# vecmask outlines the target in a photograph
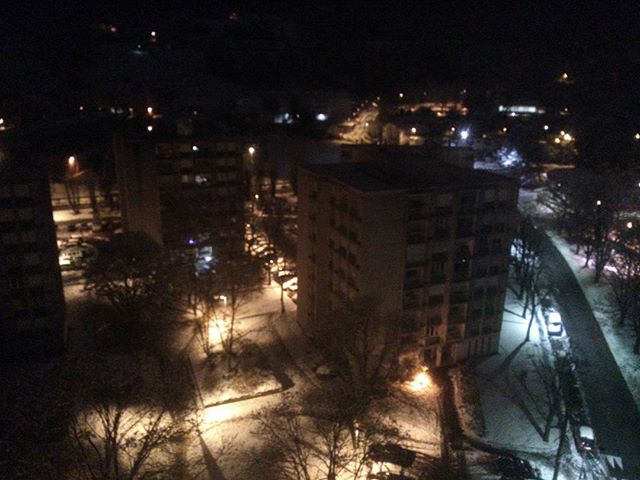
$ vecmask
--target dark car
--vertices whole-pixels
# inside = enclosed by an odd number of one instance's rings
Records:
[[[494,463],[496,469],[498,473],[502,474],[502,480],[514,480],[539,479],[539,472],[531,466],[531,464],[526,460],[515,457],[505,456],[497,459]]]

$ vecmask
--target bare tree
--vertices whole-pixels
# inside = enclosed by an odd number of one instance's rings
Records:
[[[539,415],[545,419],[542,435],[543,441],[548,442],[554,418],[560,418],[560,410],[561,390],[557,374],[553,365],[549,365],[544,359],[535,358],[532,362],[535,379],[534,382],[542,386],[542,392],[538,392],[529,386],[528,378],[524,370],[518,376],[518,380],[524,390],[526,396],[534,406]]]
[[[231,359],[235,356],[236,330],[237,313],[261,287],[262,280],[259,260],[246,253],[238,253],[221,259],[215,267],[215,271],[213,275],[213,288],[223,303],[222,314],[215,317],[223,349],[227,355],[229,366],[231,366]]]
[[[295,409],[287,402],[273,409],[261,411],[256,417],[258,424],[257,434],[265,440],[265,449],[258,453],[257,460],[263,465],[267,465],[274,478],[296,480],[315,480],[326,479],[335,480],[339,478],[356,480],[362,478],[369,460],[369,452],[373,444],[389,441],[398,437],[396,428],[386,426],[381,419],[371,415],[359,420],[337,411],[330,413],[323,410],[322,415],[301,412]]]
[[[178,378],[167,378],[148,369],[149,362],[137,362],[126,356],[120,361],[110,362],[107,368],[102,367],[93,381],[86,382],[77,399],[73,417],[69,427],[69,445],[74,455],[74,473],[79,478],[95,480],[131,480],[147,478],[172,478],[180,472],[183,478],[194,478],[202,468],[200,460],[189,456],[184,444],[194,440],[193,434],[195,426],[192,406],[188,396],[176,396],[172,384]]]
[[[607,282],[611,289],[609,297],[610,303],[614,305],[618,320],[618,325],[623,326],[628,318],[633,314],[634,310],[639,305],[638,293],[640,290],[640,256],[634,252],[617,252],[612,255],[611,262],[611,270],[605,276]]]
[[[390,380],[394,377],[397,371],[400,348],[399,338],[402,319],[379,312],[378,302],[370,298],[362,298],[333,312],[318,322],[313,333],[317,345],[327,358],[334,362],[340,377],[352,387],[354,391],[364,396],[386,391]]]

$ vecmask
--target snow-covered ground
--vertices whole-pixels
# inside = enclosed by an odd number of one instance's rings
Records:
[[[560,438],[557,419],[553,420],[548,441],[542,440],[548,408],[544,401],[545,389],[543,379],[546,370],[536,367],[551,364],[551,349],[542,315],[538,315],[532,326],[529,341],[524,342],[529,321],[521,316],[522,306],[513,293],[508,289],[501,333],[499,353],[471,361],[453,374],[457,406],[465,434],[479,446],[485,445],[489,451],[493,448],[512,452],[522,458],[527,459],[541,471],[541,478],[552,478],[554,460]],[[478,450],[471,450],[466,456],[472,478],[482,478],[490,469],[490,457]],[[577,478],[577,472],[572,468],[580,465],[578,455],[573,455],[565,460],[559,479]]]
[[[559,235],[549,232],[550,237],[557,248],[563,256],[574,273],[590,305],[622,374],[626,381],[637,405],[640,409],[640,357],[632,352],[635,335],[632,328],[629,324],[622,327],[618,326],[608,300],[610,289],[603,280],[599,284],[594,283],[594,268],[583,268],[585,261],[584,256],[575,253],[574,249]]]

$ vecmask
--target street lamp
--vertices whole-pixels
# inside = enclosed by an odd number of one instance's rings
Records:
[[[550,130],[549,129],[549,126],[548,125],[544,125],[543,129],[546,131]]]
[[[416,134],[417,131],[415,127],[412,127],[411,129],[411,133],[414,134]]]
[[[147,110],[147,114],[150,116],[154,115],[153,114],[153,107],[149,106],[148,106],[146,110]]]
[[[630,220],[628,223],[627,221],[626,227],[629,229],[633,228],[633,224]]]
[[[149,133],[151,133],[153,131],[153,127],[152,125],[148,125],[146,128]]]
[[[636,133],[634,136],[634,137],[636,140],[640,140],[640,133]]]
[[[248,149],[248,153],[252,156],[254,155],[255,151],[255,147],[251,146]]]
[[[460,132],[460,136],[462,140],[467,140],[469,136],[469,130],[467,129],[465,129]]]
[[[601,206],[602,204],[601,200],[597,200],[596,203],[597,206]]]

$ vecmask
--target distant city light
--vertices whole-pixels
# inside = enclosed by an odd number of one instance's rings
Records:
[[[199,151],[199,147],[197,145],[193,145],[192,147],[192,151],[194,152],[198,152]]]
[[[4,123],[4,118],[0,118],[0,125],[3,125]]]
[[[417,129],[414,127],[411,128],[411,133],[414,134],[417,132]]]
[[[151,31],[151,37],[156,37],[156,31]]]
[[[254,197],[257,201],[259,198],[259,194],[255,194]]]
[[[195,245],[196,242],[195,239],[191,238],[189,239],[188,240],[188,244],[191,245]]]
[[[401,99],[404,97],[404,93],[400,92],[399,94],[399,98],[401,98]]]
[[[151,116],[152,114],[153,116],[153,107],[149,106],[148,106],[146,110],[147,110],[147,114]]]
[[[561,77],[563,81],[564,79],[565,81],[569,79],[567,78],[569,78],[567,73],[563,73]]]
[[[369,127],[369,122],[365,122],[365,127]]]
[[[248,149],[249,154],[252,155],[255,153],[255,147],[251,146]]]
[[[83,111],[84,110],[84,106],[82,105],[80,105],[79,108],[80,111]]]
[[[148,132],[152,132],[153,131],[153,127],[152,125],[148,125],[146,128]]]
[[[326,121],[328,118],[328,116],[324,113],[318,113],[315,118],[319,121]]]
[[[456,131],[456,128],[455,127],[451,127],[451,131],[454,132]]]
[[[546,131],[550,130],[549,129],[549,126],[548,125],[544,125],[543,129]]]
[[[468,129],[464,129],[460,131],[460,136],[462,140],[467,140],[469,136],[469,131]]]
[[[596,203],[597,206],[601,206],[602,204],[601,200],[597,200]]]
[[[75,156],[69,156],[68,159],[68,163],[69,167],[74,167],[76,160]]]
[[[503,127],[502,130],[503,133],[506,133],[507,131],[507,127]]]
[[[633,228],[633,224],[630,220],[626,225],[628,229],[629,229]]]
[[[564,136],[565,135],[565,131],[563,130],[561,130],[560,133],[561,136]]]
[[[636,140],[640,140],[640,133],[636,133],[634,136],[634,137]]]
[[[573,139],[573,138],[569,133],[565,133],[563,136],[563,139],[568,142],[572,141]]]
[[[555,137],[554,139],[554,143],[559,144],[561,141],[559,137]]]

